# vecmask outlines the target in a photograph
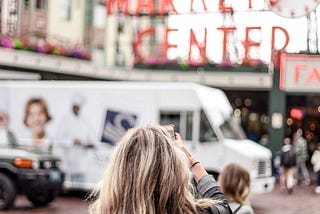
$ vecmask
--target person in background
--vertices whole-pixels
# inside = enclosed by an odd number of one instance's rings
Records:
[[[219,176],[218,182],[221,187],[222,191],[226,196],[229,202],[229,204],[234,214],[253,214],[254,212],[249,202],[250,186],[250,175],[247,169],[240,165],[235,163],[231,163],[224,167]]]
[[[297,179],[297,182],[299,182],[300,176],[301,173],[303,177],[302,184],[303,185],[309,185],[310,183],[310,178],[308,170],[306,166],[306,161],[308,160],[309,156],[308,152],[307,143],[305,139],[302,137],[303,133],[301,129],[299,128],[294,135],[293,138],[294,143],[293,144],[295,148],[297,161],[296,166],[295,178]]]
[[[45,128],[47,123],[52,119],[49,113],[47,106],[45,102],[42,98],[32,98],[27,101],[25,108],[24,124],[29,128],[30,128],[32,132],[31,141],[32,145],[41,148],[51,151],[52,149],[52,143],[46,132]]]
[[[318,142],[317,145],[317,147],[313,154],[311,158],[311,162],[313,165],[313,169],[316,174],[316,186],[315,191],[316,193],[320,193],[320,142]]]
[[[288,138],[285,138],[283,142],[283,146],[281,147],[280,164],[280,190],[283,191],[287,190],[289,194],[293,193],[294,177],[295,168],[296,164],[296,156],[294,148],[291,144],[291,139],[287,137]]]
[[[199,161],[192,156],[183,144],[180,136],[177,132],[175,142],[170,138],[165,128],[158,125],[152,125],[145,127],[138,127],[130,129],[123,137],[117,145],[113,155],[109,163],[102,180],[90,197],[97,197],[95,201],[90,205],[89,210],[91,214],[125,214],[129,213],[136,214],[164,214],[168,213],[181,214],[192,214],[196,213],[209,214],[217,214],[232,213],[228,204],[227,200],[213,177],[206,172]],[[193,188],[190,176],[191,171],[196,186]],[[195,192],[191,191],[192,188]]]
[[[259,144],[261,144],[263,146],[268,147],[269,143],[268,136],[267,134],[263,134],[261,137],[260,141],[259,139]]]

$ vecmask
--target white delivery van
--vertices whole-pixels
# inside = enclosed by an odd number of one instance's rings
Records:
[[[268,192],[273,189],[275,180],[272,176],[271,151],[264,147],[247,139],[237,119],[233,115],[233,110],[225,94],[220,90],[193,83],[161,82],[99,82],[85,81],[81,82],[67,81],[2,81],[0,85],[0,96],[1,102],[10,116],[10,127],[22,143],[40,145],[40,140],[35,141],[35,133],[39,133],[41,121],[33,122],[40,114],[36,108],[30,109],[30,103],[41,100],[46,109],[41,111],[52,119],[46,120],[42,119],[44,145],[52,145],[52,152],[58,154],[63,159],[66,175],[64,186],[67,189],[74,189],[89,190],[102,178],[103,171],[115,145],[128,128],[138,125],[144,125],[155,123],[163,125],[168,124],[175,124],[176,128],[193,154],[204,166],[211,173],[218,174],[225,165],[231,162],[237,162],[247,167],[250,171],[252,182],[252,191],[256,193]]]

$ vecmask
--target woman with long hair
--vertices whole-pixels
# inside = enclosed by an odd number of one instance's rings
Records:
[[[130,129],[119,142],[105,172],[102,180],[99,184],[97,189],[91,194],[98,198],[91,204],[89,209],[91,214],[125,214],[129,213],[134,214],[173,214],[216,213],[218,214],[231,213],[227,200],[212,176],[208,175],[201,163],[194,158],[183,145],[180,135],[176,133],[176,140],[173,142],[164,127],[157,125],[152,125],[145,127],[138,127]],[[192,185],[192,175],[195,182],[195,186]]]

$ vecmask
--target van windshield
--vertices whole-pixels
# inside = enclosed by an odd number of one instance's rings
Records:
[[[210,142],[214,142],[218,141],[218,138],[211,125],[207,116],[203,110],[201,110],[200,119],[200,141],[201,143]]]
[[[237,120],[235,116],[231,115],[229,118],[225,118],[225,120],[223,124],[221,125],[220,126],[221,131],[225,139],[245,139],[246,137],[244,132],[240,124]]]

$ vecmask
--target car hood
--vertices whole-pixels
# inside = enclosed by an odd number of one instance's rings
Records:
[[[51,154],[50,153],[37,150],[27,149],[23,147],[23,148],[18,147],[16,148],[3,148],[3,146],[0,150],[0,156],[4,158],[8,158],[17,157],[29,159],[38,160],[49,160],[60,159]]]
[[[245,156],[254,159],[271,159],[272,155],[271,150],[257,143],[247,139],[242,140],[224,139],[224,144],[227,148],[228,146],[228,150],[232,150]]]

